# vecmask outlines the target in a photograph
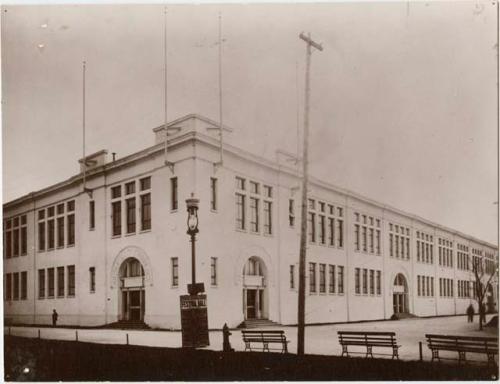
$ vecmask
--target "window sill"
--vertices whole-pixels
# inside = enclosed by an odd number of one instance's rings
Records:
[[[124,237],[128,237],[131,236],[136,235],[136,234],[135,230],[134,232],[132,232],[124,234]]]
[[[66,297],[63,295],[59,295],[58,294],[57,299],[62,299]]]
[[[152,232],[152,230],[150,229],[144,229],[146,230],[142,230],[138,233],[141,234]]]
[[[27,251],[26,253],[22,253],[21,256],[27,256]]]
[[[76,246],[75,245],[74,242],[73,244],[69,244],[65,247],[67,248],[71,248]]]
[[[64,245],[60,246],[59,246],[56,248],[57,250],[65,248],[64,247]]]
[[[123,236],[120,234],[116,234],[118,235],[112,235],[111,239],[115,239],[120,238]]]
[[[89,231],[94,231],[95,229],[95,227],[91,228],[89,228]]]
[[[170,213],[177,213],[178,212],[178,208],[174,209],[170,209]]]
[[[246,233],[249,232],[245,229],[241,229],[236,227],[235,230],[236,231],[242,233]]]
[[[210,209],[210,212],[214,213],[218,213],[218,210],[216,209]]]
[[[48,296],[47,299],[54,299],[54,296]]]
[[[171,287],[169,288],[174,289],[178,289],[179,287],[179,285],[171,285]]]
[[[65,298],[75,298],[75,295],[69,295]]]

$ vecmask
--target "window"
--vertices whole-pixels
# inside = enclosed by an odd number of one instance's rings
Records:
[[[60,247],[64,247],[64,217],[58,217],[57,220],[57,246]]]
[[[75,244],[75,214],[71,214],[67,216],[68,223],[67,228],[67,235],[68,239],[67,240],[68,244],[66,245],[70,246]]]
[[[335,265],[329,265],[329,293],[335,293]]]
[[[326,293],[326,265],[324,264],[319,264],[319,289],[320,293]]]
[[[293,199],[289,199],[289,226],[292,227],[294,226],[295,222],[295,210],[294,201]]]
[[[171,210],[177,210],[178,208],[178,181],[177,177],[174,177],[170,179],[171,191]]]
[[[90,293],[94,293],[95,291],[95,267],[90,267],[89,270],[89,287]]]
[[[264,234],[272,235],[272,202],[264,200],[263,202],[264,206]]]
[[[5,240],[5,256],[7,259],[12,257],[12,231],[7,230],[11,228],[11,221],[7,219],[5,226],[6,227],[5,234],[6,239]]]
[[[361,293],[360,284],[360,268],[355,268],[355,292],[356,294],[360,294]]]
[[[145,191],[151,189],[151,177],[149,176],[141,179],[140,180],[140,189],[141,191]]]
[[[289,279],[290,285],[290,289],[295,289],[295,281],[294,276],[295,278],[295,273],[294,271],[295,267],[294,265],[290,265],[290,274]]]
[[[60,297],[64,297],[64,287],[65,289],[64,282],[64,267],[57,267],[57,296]]]
[[[23,225],[20,230],[21,238],[21,254],[22,256],[27,254],[27,225]],[[26,216],[22,216],[22,218],[26,218]]]
[[[211,210],[216,211],[217,209],[217,179],[212,177],[210,179],[210,204]]]
[[[259,230],[259,202],[258,198],[250,197],[249,202],[250,200],[250,230],[253,232],[258,232]]]
[[[49,298],[53,298],[54,296],[54,268],[49,268],[47,269],[48,279],[48,296]]]
[[[367,269],[363,269],[363,294],[367,294],[368,292],[368,281],[367,283],[368,277],[368,273]]]
[[[316,242],[315,223],[315,214],[311,212],[309,212],[308,215],[308,226],[309,242],[314,243]]]
[[[251,181],[249,182],[250,188],[250,192],[254,194],[259,194],[259,184],[255,182]]]
[[[381,295],[381,271],[379,270],[377,270],[376,275],[376,291],[377,295]]]
[[[113,236],[117,236],[121,235],[121,201],[117,201],[112,203],[112,224],[113,228],[112,229]]]
[[[111,195],[112,199],[118,198],[121,197],[121,186],[116,186],[111,189]]]
[[[217,259],[216,257],[212,257],[211,260],[211,284],[212,286],[216,286],[217,284]]]
[[[374,295],[375,293],[375,285],[374,280],[375,272],[374,270],[370,270],[369,274],[370,280],[370,295]]]
[[[141,230],[143,231],[152,229],[151,228],[151,193],[147,193],[140,196],[141,200]]]
[[[38,269],[38,295],[39,299],[41,299],[45,298],[45,271],[44,269],[40,269],[39,271]]]
[[[126,183],[125,186],[125,194],[127,195],[134,194],[135,192],[135,181],[131,181],[133,182]]]
[[[15,300],[19,300],[19,273],[17,272],[15,273],[13,273],[13,299]]]
[[[172,285],[173,287],[177,287],[179,283],[178,280],[178,258],[176,257],[172,258],[171,259],[171,271]]]
[[[344,267],[342,266],[338,266],[338,292],[339,294],[343,294],[344,292]]]
[[[27,298],[27,273],[28,272],[24,271],[22,272],[21,273],[21,300],[26,300]]]
[[[409,236],[410,231],[408,227],[405,227],[399,224],[389,223],[389,227],[390,235],[389,233],[390,249],[390,256],[405,260],[409,260],[410,256],[409,242],[410,234]]]
[[[9,273],[7,273],[6,276],[6,280],[5,285],[6,283],[5,292],[6,300],[10,301],[12,298],[12,275]]]
[[[135,233],[136,229],[136,200],[135,196],[126,200],[126,218],[127,232],[128,234],[133,233]]]
[[[263,187],[264,197],[268,198],[272,198],[273,197],[272,188],[271,186],[264,185]]]
[[[309,263],[309,280],[310,293],[316,293],[316,263]]]
[[[68,279],[67,286],[68,297],[74,297],[75,295],[75,266],[73,265],[67,267]]]
[[[355,237],[354,235],[355,242],[355,250],[358,251],[360,250],[360,226],[359,224],[355,224]]]
[[[244,179],[240,177],[236,177],[236,189],[244,191],[245,189],[245,179]]]
[[[48,249],[54,249],[55,245],[55,238],[54,225],[54,221],[52,218],[50,221],[49,219],[47,223],[48,227]]]
[[[89,201],[89,229],[92,230],[95,228],[95,201],[91,200],[93,201]]]
[[[236,223],[237,229],[244,230],[245,230],[245,196],[241,194],[237,193],[236,196]]]

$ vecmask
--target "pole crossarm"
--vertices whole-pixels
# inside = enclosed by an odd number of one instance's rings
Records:
[[[303,40],[309,45],[313,46],[315,48],[320,51],[323,51],[323,48],[321,44],[317,43],[310,38],[310,35],[306,36],[303,32],[301,34],[300,32],[299,38]]]

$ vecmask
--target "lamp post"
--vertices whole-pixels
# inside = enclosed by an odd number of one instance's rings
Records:
[[[187,222],[187,233],[190,237],[191,241],[191,284],[187,284],[188,295],[180,295],[180,301],[182,336],[182,343],[183,347],[195,348],[209,346],[207,303],[207,297],[204,293],[204,283],[196,283],[196,248],[195,250],[196,235],[199,231],[198,226],[198,217],[199,199],[195,198],[193,193],[190,198],[186,199],[186,203],[188,215]]]
[[[199,231],[198,226],[198,217],[199,199],[195,198],[192,193],[190,198],[186,199],[186,203],[188,215],[187,224],[187,234],[190,235],[191,241],[191,249],[192,279],[191,284],[188,284],[188,293],[191,295],[196,295],[204,292],[204,283],[196,283],[196,248],[195,244],[196,240],[196,235]]]

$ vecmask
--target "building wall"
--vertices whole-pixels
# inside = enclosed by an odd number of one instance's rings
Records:
[[[191,246],[187,233],[185,200],[193,193],[200,199],[199,218],[199,232],[196,243],[196,264],[197,280],[205,283],[208,300],[209,327],[220,328],[225,322],[233,328],[244,320],[244,287],[243,268],[250,257],[257,257],[265,266],[265,317],[282,324],[297,324],[297,307],[300,230],[300,180],[291,168],[281,162],[267,162],[243,153],[230,146],[226,148],[223,166],[213,166],[219,159],[217,141],[200,133],[196,138],[180,139],[169,148],[169,160],[175,163],[174,171],[164,165],[165,158],[161,149],[149,151],[144,157],[131,157],[110,165],[108,170],[88,175],[87,185],[92,191],[92,197],[82,191],[82,184],[78,180],[54,192],[39,194],[3,208],[5,219],[26,213],[28,225],[27,255],[4,260],[4,274],[28,270],[28,296],[26,300],[4,300],[5,318],[18,323],[50,323],[53,308],[59,313],[59,324],[100,325],[117,321],[121,318],[120,267],[128,257],[136,257],[145,270],[145,322],[154,327],[179,329],[180,325],[179,296],[187,293],[186,285],[191,282]],[[343,247],[308,243],[306,271],[306,323],[324,323],[388,319],[394,314],[393,300],[394,282],[397,275],[402,274],[407,282],[408,311],[418,316],[450,315],[463,313],[473,299],[457,297],[457,280],[472,280],[471,272],[456,269],[457,243],[484,250],[497,254],[495,248],[365,199],[313,181],[308,197],[343,209]],[[152,229],[129,235],[112,236],[111,204],[111,187],[151,176]],[[272,208],[273,226],[272,235],[258,234],[236,229],[236,213],[235,180],[237,176],[273,187]],[[38,252],[37,213],[39,209],[70,200],[75,200],[76,220],[75,246]],[[38,299],[38,270],[69,265],[76,266],[76,296],[72,297]],[[356,249],[354,234],[357,214],[380,220],[381,241],[380,255]],[[410,258],[405,260],[390,255],[389,231],[391,223],[409,229]],[[356,293],[355,269],[381,271],[381,293]],[[430,264],[416,261],[417,230],[433,235],[434,262]],[[439,266],[438,261],[438,238],[453,240],[454,268]],[[330,265],[344,267],[344,293],[330,293],[328,287],[328,269]],[[418,296],[417,276],[434,277],[434,295]],[[454,279],[454,298],[439,296],[439,278]],[[171,209],[171,177],[176,177],[178,182],[178,209]],[[217,178],[217,208],[213,211],[210,206],[210,178]],[[319,264],[325,264],[327,271],[326,293],[319,292]],[[309,263],[316,263],[316,293],[309,290]],[[172,284],[172,260],[178,257],[179,267],[178,286]],[[89,202],[91,198],[95,203],[95,229],[89,229]],[[217,257],[217,285],[211,285],[211,257]],[[96,272],[96,291],[90,292],[89,270],[92,266]],[[293,199],[295,206],[295,222],[292,227],[289,222],[289,199]],[[189,123],[187,127],[203,133],[204,123]],[[294,287],[290,288],[290,266],[294,266]],[[495,282],[494,293],[497,303],[497,286]]]

